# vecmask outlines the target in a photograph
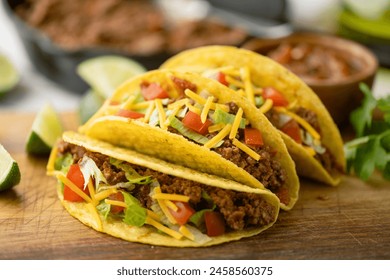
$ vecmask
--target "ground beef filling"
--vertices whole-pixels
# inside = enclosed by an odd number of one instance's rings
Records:
[[[195,210],[204,209],[206,201],[202,197],[202,190],[206,192],[212,199],[216,206],[216,210],[222,214],[228,227],[233,230],[239,230],[253,226],[261,226],[266,225],[272,222],[274,218],[276,209],[265,201],[260,195],[251,193],[244,193],[207,186],[200,183],[176,177],[135,165],[130,165],[136,172],[143,176],[152,176],[157,179],[164,193],[172,193],[185,195],[191,197],[189,202]],[[98,153],[88,151],[82,147],[64,142],[60,142],[58,149],[60,154],[71,153],[75,162],[77,162],[85,155],[93,159],[106,178],[109,184],[114,184],[126,181],[125,173],[109,163],[109,157]],[[150,208],[152,202],[149,195],[150,189],[150,185],[137,185],[135,189],[132,191],[132,195],[140,201],[143,207]]]
[[[318,153],[314,156],[329,173],[333,172],[334,170],[338,170],[342,171],[342,168],[337,166],[335,158],[331,153],[328,148],[325,147],[325,152],[321,154]],[[294,112],[299,116],[307,122],[319,133],[321,133],[319,122],[316,113],[310,110],[306,109],[302,107],[300,107]],[[265,114],[268,119],[275,127],[279,129],[281,128],[280,123],[280,114],[272,109]]]

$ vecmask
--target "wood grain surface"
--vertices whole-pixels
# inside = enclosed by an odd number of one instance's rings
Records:
[[[209,248],[182,249],[152,246],[127,242],[92,230],[70,216],[62,207],[56,196],[55,179],[45,176],[46,158],[28,156],[24,151],[25,142],[35,114],[24,114],[8,112],[0,112],[0,141],[18,162],[22,173],[22,179],[19,185],[8,191],[0,193],[0,259],[221,259],[390,259],[390,183],[385,181],[377,174],[368,183],[346,175],[338,187],[330,187],[306,180],[301,181],[300,199],[293,210],[289,212],[281,212],[278,220],[272,228],[254,237]],[[61,116],[66,129],[74,129],[77,125],[76,114],[69,113]]]

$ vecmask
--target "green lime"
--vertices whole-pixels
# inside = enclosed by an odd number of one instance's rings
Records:
[[[5,149],[0,143],[0,191],[3,191],[11,188],[16,185],[20,182],[21,176],[18,164]]]
[[[19,75],[17,71],[7,57],[1,54],[0,55],[0,97],[10,90],[18,83],[19,79]]]
[[[104,98],[95,91],[91,89],[86,92],[86,93],[81,100],[79,106],[79,115],[80,123],[83,124],[94,115],[95,112],[102,106],[104,102]]]
[[[58,138],[60,138],[63,132],[63,128],[60,119],[58,115],[52,106],[48,102],[38,113],[35,118],[32,127],[31,131],[26,144],[26,151],[31,154],[42,155],[48,155]]]
[[[89,59],[84,61],[77,66],[77,73],[89,84],[92,89],[101,94],[103,98],[109,98],[111,95],[118,86],[126,80],[134,76],[145,72],[146,70],[141,64],[131,59],[119,56],[108,55],[110,56],[102,56]]]

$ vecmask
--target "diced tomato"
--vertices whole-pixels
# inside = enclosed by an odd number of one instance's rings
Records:
[[[72,182],[81,190],[88,195],[89,195],[89,189],[87,188],[84,189],[84,178],[82,173],[78,164],[72,164],[70,167],[66,177]],[[64,200],[70,201],[73,202],[82,202],[85,200],[84,199],[74,192],[67,186],[65,184],[64,189]]]
[[[226,80],[226,75],[222,72],[218,72],[216,78],[217,81],[226,86],[228,86],[228,82]]]
[[[120,116],[133,119],[138,119],[144,117],[145,115],[141,113],[125,109],[120,109],[117,113],[117,114],[115,115]]]
[[[245,144],[257,147],[261,146],[264,144],[262,136],[260,131],[254,128],[245,128],[244,131]]]
[[[170,96],[168,94],[159,84],[155,83],[142,83],[141,86],[141,92],[145,100],[153,100],[157,98],[162,99],[167,98]]]
[[[298,123],[294,120],[292,119],[286,123],[281,129],[281,131],[282,131],[288,135],[296,142],[299,144],[302,144],[302,140],[300,132],[300,129]]]
[[[186,202],[173,201],[173,202],[178,208],[177,212],[169,208],[170,212],[179,225],[183,225],[187,223],[188,219],[195,213],[195,210]]]
[[[273,105],[276,106],[280,106],[284,107],[288,105],[288,102],[281,93],[272,87],[266,87],[264,88],[263,89],[263,95],[262,95],[264,99],[270,99],[273,101]]]
[[[122,193],[121,192],[117,192],[117,193],[112,194],[108,197],[110,200],[121,201],[123,202],[124,201],[124,197]],[[118,214],[124,211],[125,208],[121,206],[111,205],[110,210],[110,212],[114,214]]]
[[[191,111],[188,111],[182,121],[184,125],[188,128],[189,128],[200,134],[204,135],[208,133],[208,128],[212,123],[211,121],[207,119],[205,123],[202,123],[201,118],[199,115]]]
[[[207,235],[211,237],[221,235],[225,233],[225,223],[221,213],[216,212],[212,211],[208,211],[204,213],[205,225],[206,225]]]

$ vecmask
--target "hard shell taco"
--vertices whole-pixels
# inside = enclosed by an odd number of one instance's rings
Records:
[[[269,121],[241,96],[217,82],[194,73],[187,73],[162,70],[156,70],[136,77],[124,83],[88,122],[80,128],[80,132],[94,138],[109,142],[115,145],[125,147],[206,173],[233,180],[252,187],[269,189],[279,197],[283,209],[291,209],[298,198],[299,184],[294,164],[279,133],[273,128]]]
[[[58,177],[59,182],[57,190],[59,198],[68,212],[83,223],[99,231],[125,240],[155,245],[179,247],[191,247],[210,246],[255,235],[272,226],[277,218],[279,210],[279,199],[269,191],[251,188],[238,183],[171,164],[127,149],[116,147],[110,144],[73,132],[65,132],[62,139],[52,151],[47,167],[48,174]]]
[[[199,72],[204,76],[215,79],[226,86],[232,89],[239,95],[246,97],[248,101],[259,109],[281,133],[284,141],[296,165],[298,174],[332,185],[337,185],[345,168],[345,163],[342,139],[337,127],[325,107],[317,96],[301,79],[285,68],[271,59],[248,50],[225,46],[207,46],[185,51],[167,60],[160,68]]]

